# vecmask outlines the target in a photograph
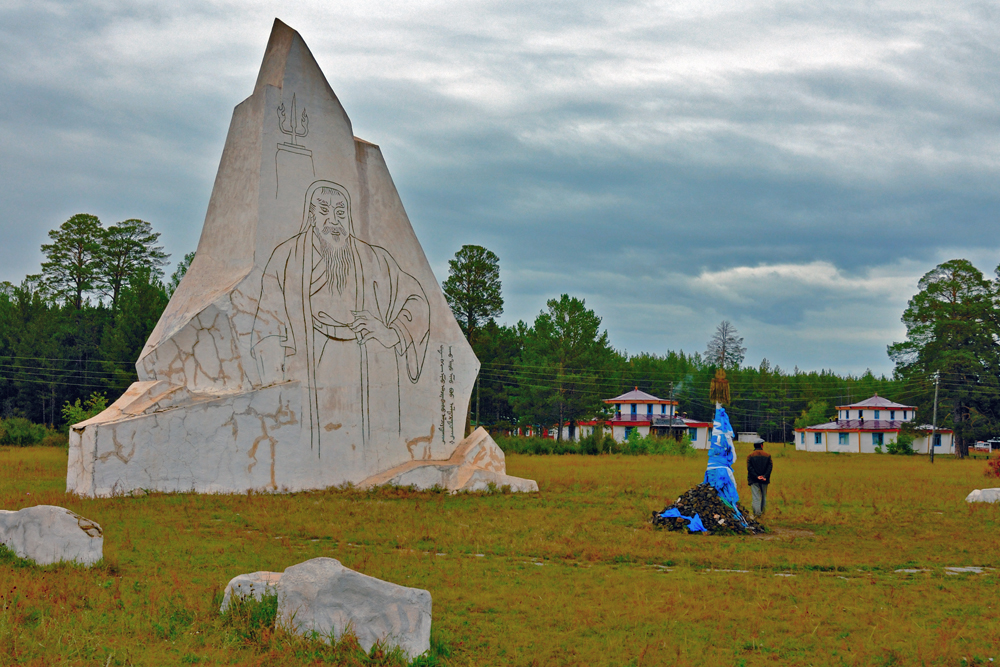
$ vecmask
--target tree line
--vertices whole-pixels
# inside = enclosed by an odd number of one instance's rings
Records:
[[[580,299],[565,294],[550,300],[532,323],[498,324],[495,318],[503,311],[498,257],[479,246],[464,246],[449,264],[449,277],[444,284],[446,297],[482,364],[472,418],[500,430],[522,425],[545,426],[610,415],[611,407],[602,402],[635,387],[659,397],[678,400],[681,413],[698,420],[710,421],[715,411],[707,392],[716,368],[726,369],[733,399],[728,412],[737,430],[755,431],[769,441],[791,441],[794,428],[835,420],[837,406],[861,401],[875,394],[918,408],[921,422],[928,425],[933,418],[937,390],[937,426],[954,430],[957,452],[964,457],[974,441],[1000,435],[1000,265],[992,280],[963,258],[944,262],[924,275],[901,318],[907,329],[906,340],[888,345],[887,351],[895,366],[892,376],[838,374],[831,370],[815,371],[785,370],[764,359],[756,366],[743,364],[746,349],[732,324],[724,320],[710,338],[705,353],[677,351],[628,355],[611,348],[600,317]]]
[[[991,280],[964,259],[945,262],[923,277],[902,318],[908,338],[887,347],[896,369],[891,377],[783,369],[764,358],[758,365],[745,364],[746,347],[731,323],[725,321],[710,335],[705,351],[626,354],[613,348],[600,318],[582,299],[566,294],[550,299],[531,323],[499,324],[503,303],[499,257],[484,247],[466,244],[449,263],[449,275],[442,285],[446,298],[482,365],[469,413],[471,420],[499,431],[525,425],[546,427],[611,416],[612,407],[602,402],[636,387],[659,397],[677,400],[682,415],[708,422],[714,414],[707,392],[716,368],[725,367],[733,396],[729,415],[737,430],[755,431],[770,441],[790,441],[795,427],[835,418],[835,408],[876,394],[918,407],[922,420],[930,421],[937,377],[939,426],[954,429],[960,452],[975,440],[1000,434],[1000,266]],[[135,361],[195,253],[186,255],[168,281],[162,272],[168,258],[149,222],[132,219],[104,227],[98,217],[80,213],[50,232],[39,274],[29,275],[20,284],[0,283],[0,417],[21,416],[38,423],[59,424],[62,407],[101,392],[112,402],[136,379]]]
[[[662,398],[678,400],[680,413],[697,420],[712,421],[715,406],[708,400],[709,386],[716,368],[725,367],[734,399],[728,409],[733,424],[738,430],[755,431],[770,441],[791,441],[796,420],[810,411],[832,419],[835,406],[863,400],[876,393],[902,401],[921,401],[923,386],[894,377],[838,374],[831,370],[804,372],[796,368],[787,371],[763,359],[757,366],[743,365],[746,349],[731,322],[723,321],[709,339],[705,353],[677,351],[629,355],[612,348],[600,317],[581,299],[564,294],[550,300],[532,323],[499,324],[496,320],[504,308],[497,255],[479,246],[464,246],[449,263],[449,276],[443,284],[445,296],[482,365],[470,412],[472,421],[499,430],[528,425],[546,427],[611,416],[613,407],[603,401],[635,388]]]
[[[0,418],[23,417],[37,423],[57,424],[63,421],[61,408],[99,393],[112,402],[136,379],[135,364],[141,350],[194,254],[187,255],[169,281],[164,282],[163,267],[169,257],[158,243],[160,236],[146,220],[130,219],[105,227],[96,216],[78,213],[48,234],[50,242],[41,246],[43,258],[39,273],[26,276],[18,285],[5,281],[0,284]]]

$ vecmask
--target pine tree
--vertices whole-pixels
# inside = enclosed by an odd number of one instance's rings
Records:
[[[157,245],[160,234],[152,231],[150,223],[137,219],[129,219],[109,227],[103,234],[100,256],[100,265],[97,271],[96,280],[100,290],[105,296],[110,297],[112,312],[117,312],[121,291],[133,277],[143,270],[147,271],[152,279],[162,278],[163,274],[162,267],[170,255],[163,252],[162,246]]]
[[[463,245],[452,260],[449,260],[449,276],[442,285],[446,299],[468,340],[472,340],[476,330],[488,321],[497,317],[503,312],[503,302],[498,255],[479,245]]]
[[[518,385],[511,393],[518,414],[534,423],[568,422],[572,427],[579,418],[592,415],[603,407],[602,399],[610,395],[609,372],[617,356],[610,346],[607,331],[600,331],[601,318],[585,306],[585,301],[563,294],[560,298],[547,301],[547,311],[542,311],[536,319],[532,329],[523,331],[524,347],[518,367],[517,379]]]
[[[42,245],[42,251],[46,258],[41,267],[40,281],[48,293],[57,299],[66,300],[78,310],[82,307],[85,296],[96,288],[99,274],[104,230],[99,219],[95,216],[87,214],[76,214],[55,230],[48,232],[53,243]]]
[[[728,320],[724,320],[718,326],[708,344],[706,352],[706,361],[720,368],[738,368],[745,356],[746,348],[742,346],[743,338],[739,336],[737,330]]]

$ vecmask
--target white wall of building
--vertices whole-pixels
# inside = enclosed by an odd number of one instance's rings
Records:
[[[706,450],[709,448],[709,444],[711,432],[711,427],[700,427],[693,429],[697,434],[692,439],[692,446],[696,449],[701,449]],[[690,432],[692,429],[689,429],[689,434]]]
[[[815,452],[869,453],[877,453],[876,448],[877,444],[873,437],[873,432],[803,431],[797,431],[795,444],[797,450]],[[935,448],[935,454],[954,454],[953,433],[941,433],[941,445]],[[913,448],[917,454],[926,454],[930,435],[914,439]],[[884,452],[888,445],[896,440],[899,431],[887,431],[882,433],[882,447]]]
[[[659,417],[667,417],[675,415],[676,406],[664,404],[634,402],[636,403],[613,403],[616,412],[618,412],[625,417],[634,414],[641,416],[649,414]],[[648,412],[652,408],[652,413]],[[633,413],[633,407],[636,411]]]

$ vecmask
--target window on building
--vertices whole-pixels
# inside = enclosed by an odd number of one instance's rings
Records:
[[[806,438],[805,432],[801,432],[800,435],[800,442],[801,444],[805,444],[805,436]]]
[[[634,429],[634,427],[626,427],[625,430],[625,439],[627,440]]]
[[[941,445],[942,434],[938,433],[937,432],[934,436],[934,447],[940,447]]]
[[[637,404],[631,404],[631,414],[633,414],[633,415],[637,414]]]
[[[858,419],[863,419],[863,410],[858,410]]]
[[[884,433],[872,433],[872,442],[873,446],[882,446],[884,442]]]
[[[906,420],[908,415],[908,411],[904,410],[903,413],[903,419]]]
[[[893,410],[891,411],[890,412],[890,420],[895,420],[895,411]]]
[[[838,442],[839,445],[849,445],[848,439],[850,434],[842,432],[839,433]]]
[[[688,433],[690,440],[691,438],[692,443],[697,442],[697,428],[688,428]]]
[[[818,444],[816,445],[822,444],[822,433],[820,432],[815,432],[814,435],[814,444]]]
[[[652,415],[653,413],[653,405],[651,404],[647,404],[647,415]]]
[[[660,406],[661,408],[661,414],[666,414],[666,405],[664,404]]]
[[[880,412],[879,410],[875,410],[874,413],[874,419],[879,419],[880,417]]]

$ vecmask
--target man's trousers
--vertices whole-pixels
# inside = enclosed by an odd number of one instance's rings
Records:
[[[755,516],[760,516],[765,512],[766,506],[766,497],[768,484],[760,483],[755,483],[750,485],[752,498],[752,511]]]

